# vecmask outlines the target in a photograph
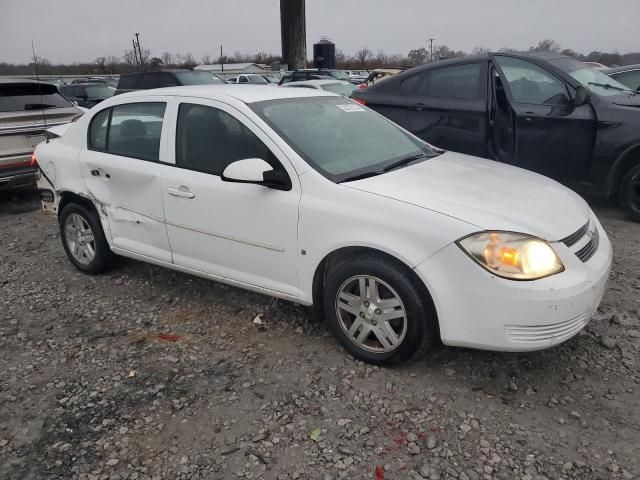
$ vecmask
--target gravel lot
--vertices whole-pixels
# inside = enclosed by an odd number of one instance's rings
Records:
[[[109,275],[86,277],[68,263],[60,243],[55,220],[37,209],[38,205],[30,198],[0,201],[0,478],[151,479],[199,478],[204,479],[262,478],[267,479],[374,479],[375,465],[384,467],[384,479],[585,479],[640,478],[640,224],[633,224],[610,206],[596,208],[615,246],[615,262],[609,289],[595,319],[574,339],[548,351],[528,354],[503,354],[442,347],[429,356],[393,369],[376,368],[350,359],[321,325],[311,321],[305,308],[238,289],[125,259]],[[257,314],[263,314],[263,327],[252,323]]]

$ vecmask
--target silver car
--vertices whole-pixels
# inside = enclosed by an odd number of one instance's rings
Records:
[[[46,128],[70,122],[81,116],[83,112],[60,94],[55,85],[28,80],[0,80],[0,191],[35,187],[35,169],[31,161],[32,154],[37,144],[46,140]]]

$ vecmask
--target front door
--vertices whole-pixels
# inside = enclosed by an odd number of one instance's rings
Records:
[[[445,149],[477,156],[487,157],[488,123],[487,85],[486,62],[475,62],[467,64],[455,65],[429,69],[418,75],[412,83],[405,87],[413,92],[408,94],[406,106],[409,130],[416,135],[431,144]]]
[[[276,145],[242,113],[220,102],[200,100],[178,104],[175,141],[175,167],[167,168],[163,181],[163,192],[167,229],[176,265],[290,296],[298,296],[297,245],[298,209],[300,198],[300,187],[294,170]],[[226,165],[234,161],[248,158],[261,158],[268,162],[274,169],[284,171],[292,181],[292,189],[288,191],[276,190],[259,185],[226,182],[220,179]]]
[[[514,130],[512,156],[509,163],[560,180],[579,180],[585,178],[588,174],[596,127],[596,120],[594,111],[590,104],[574,106],[572,99],[572,88],[563,80],[540,66],[523,59],[502,55],[495,55],[493,57],[508,98],[513,116],[513,126]]]
[[[111,239],[112,246],[153,259],[170,262],[171,256],[164,220],[164,212],[161,193],[161,171],[164,167],[158,162],[163,160],[165,153],[161,151],[161,140],[166,134],[163,120],[166,104],[161,101],[120,104],[99,112],[91,119],[87,149],[81,150],[79,161],[82,175],[106,223],[106,233]]]

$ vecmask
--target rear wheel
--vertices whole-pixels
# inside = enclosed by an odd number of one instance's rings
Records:
[[[64,249],[69,259],[77,268],[85,273],[92,274],[102,273],[112,266],[114,259],[114,255],[111,251],[105,237],[97,214],[92,210],[82,205],[71,203],[64,207],[59,217],[60,233]]]
[[[433,317],[429,299],[425,298],[423,290],[419,288],[410,272],[388,259],[371,256],[363,256],[345,261],[338,265],[329,273],[324,292],[324,309],[329,328],[344,347],[356,358],[373,364],[396,363],[407,360],[416,354],[420,349],[431,345],[434,339]]]
[[[634,220],[640,222],[640,163],[630,169],[623,179],[620,190],[620,198],[622,206],[630,215]]]

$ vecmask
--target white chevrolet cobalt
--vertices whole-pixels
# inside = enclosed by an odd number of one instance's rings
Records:
[[[525,170],[432,147],[376,113],[346,98],[319,90],[246,86],[179,87],[129,93],[106,100],[72,124],[62,137],[39,145],[34,155],[41,172],[39,183],[44,208],[58,214],[62,244],[71,262],[82,271],[94,275],[108,268],[117,254],[315,307],[342,345],[357,358],[376,364],[403,361],[440,338],[443,344],[506,351],[527,351],[550,347],[571,338],[587,324],[603,296],[612,260],[611,244],[597,218],[582,198],[554,181]]]

